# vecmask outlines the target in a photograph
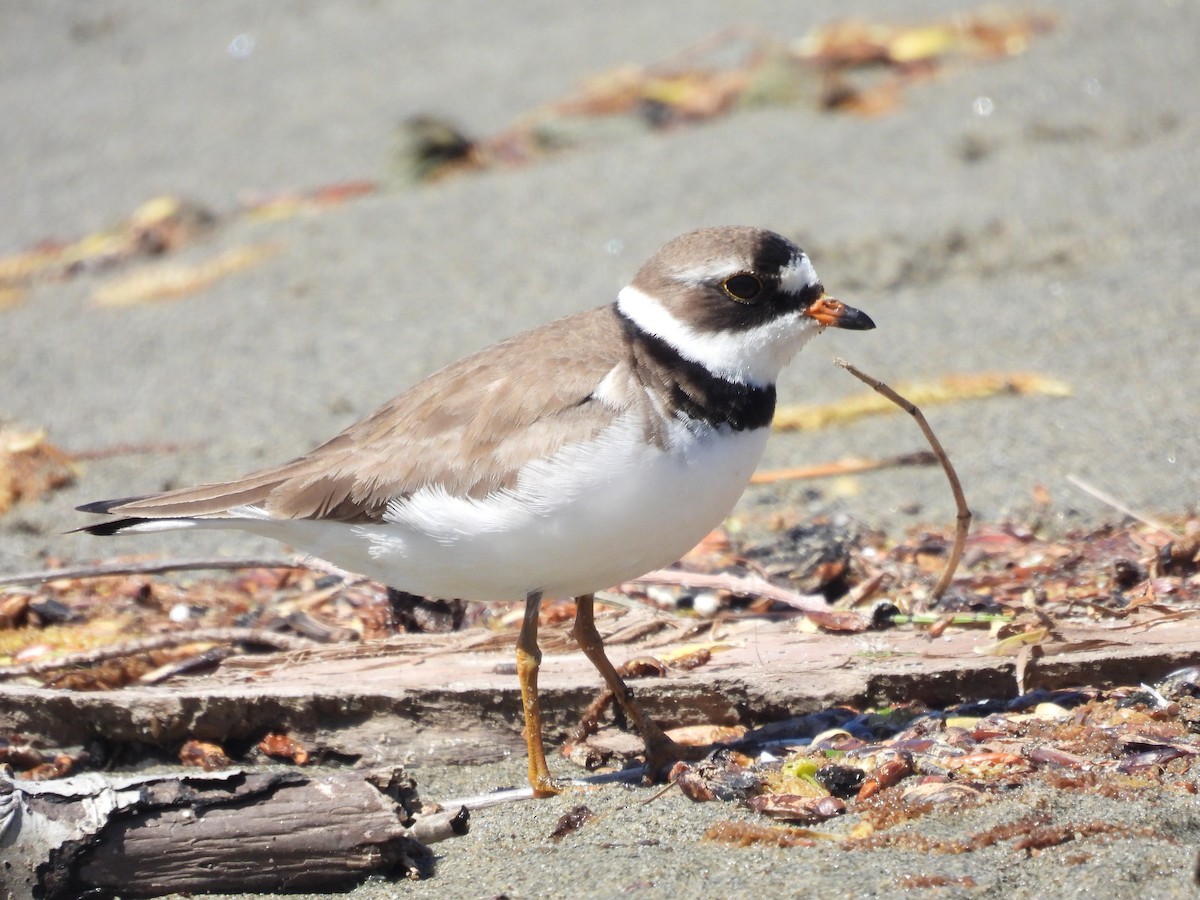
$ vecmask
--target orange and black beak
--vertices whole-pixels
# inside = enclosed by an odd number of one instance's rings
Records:
[[[829,326],[850,330],[870,330],[876,327],[872,319],[866,314],[822,293],[804,312],[803,315],[813,318],[823,326]]]

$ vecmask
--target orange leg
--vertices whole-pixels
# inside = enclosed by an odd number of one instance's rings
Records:
[[[538,622],[540,610],[541,592],[534,592],[527,595],[525,614],[516,649],[517,672],[520,685],[525,726],[524,735],[527,746],[528,764],[528,777],[535,797],[544,798],[560,793],[548,770],[543,741],[542,721],[537,682],[541,653],[537,640]]]
[[[703,758],[709,748],[698,748],[681,745],[669,738],[655,722],[645,715],[634,699],[631,692],[606,656],[601,637],[594,623],[594,596],[590,594],[576,598],[577,610],[572,634],[584,653],[601,675],[607,686],[641,736],[646,748],[646,778],[651,781],[657,780],[665,768],[678,760]]]

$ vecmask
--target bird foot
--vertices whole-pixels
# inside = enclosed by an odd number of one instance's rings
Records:
[[[544,778],[535,778],[531,777],[530,784],[532,790],[532,794],[535,799],[543,799],[556,796],[563,792],[563,787],[559,785],[556,780],[548,776]]]

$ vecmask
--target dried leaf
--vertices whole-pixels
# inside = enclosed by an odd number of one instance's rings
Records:
[[[695,802],[743,800],[758,793],[763,785],[763,778],[751,769],[740,764],[741,755],[733,754],[717,754],[715,758],[692,764],[679,762],[670,770],[669,780],[677,784],[684,795]]]
[[[265,196],[252,196],[244,199],[242,205],[248,218],[257,221],[276,221],[290,218],[298,214],[316,212],[374,193],[380,188],[377,182],[366,180],[358,180],[331,184],[306,192],[289,192]]]
[[[617,669],[619,675],[627,680],[646,678],[659,678],[667,676],[667,668],[662,662],[653,656],[641,655],[630,659],[620,665]]]
[[[28,283],[51,267],[62,258],[64,246],[46,243],[30,250],[0,259],[0,285],[11,286]]]
[[[938,461],[935,455],[927,450],[892,457],[877,459],[845,458],[834,462],[801,467],[756,472],[751,479],[751,484],[768,484],[788,480],[804,480],[820,478],[839,477],[891,467],[924,466],[937,465]]]
[[[681,120],[699,121],[722,115],[730,109],[749,80],[746,72],[742,70],[718,71],[695,70],[664,78],[650,79],[643,85],[638,99],[640,103],[656,104],[670,112],[670,117],[658,116],[651,122],[658,127]]]
[[[183,744],[179,752],[179,758],[182,765],[201,768],[207,771],[212,771],[230,766],[231,761],[224,752],[222,747],[214,743],[193,740],[189,740]]]
[[[705,832],[704,839],[716,843],[739,847],[762,845],[783,848],[800,846],[809,847],[816,846],[817,839],[832,840],[840,840],[839,836],[810,831],[810,829],[762,826],[743,821],[721,821],[713,825]]]
[[[865,117],[876,117],[893,111],[902,104],[902,83],[895,79],[881,80],[872,85],[863,87],[856,86],[843,79],[834,78],[827,84],[821,98],[821,107],[826,110],[849,113]]]
[[[980,655],[1009,656],[1016,655],[1024,646],[1041,644],[1050,637],[1050,628],[1042,627],[1020,632],[997,640],[990,644],[975,647],[974,651]]]
[[[229,250],[203,263],[192,265],[170,265],[135,272],[98,290],[92,298],[96,305],[108,307],[120,307],[179,297],[207,288],[220,279],[264,260],[275,254],[278,248],[266,243]]]
[[[892,752],[887,758],[883,758],[879,765],[868,774],[856,796],[859,801],[864,800],[876,795],[881,791],[898,783],[913,773],[913,761],[911,755],[905,752],[899,753]]]
[[[814,797],[801,796],[793,794],[764,794],[747,799],[746,804],[753,810],[774,819],[806,824],[816,824],[845,813],[846,807],[843,801],[832,796]]]
[[[557,822],[555,827],[549,836],[552,841],[559,842],[568,835],[579,830],[588,822],[599,818],[585,805],[578,805],[561,816]]]
[[[896,386],[895,390],[915,405],[924,406],[1013,394],[1032,394],[1056,397],[1070,396],[1073,389],[1063,381],[1033,373],[1017,373],[949,374],[933,382],[906,383]],[[867,416],[896,412],[897,408],[891,401],[874,392],[864,392],[829,404],[785,406],[777,410],[773,424],[775,430],[816,430],[832,424],[841,424]]]
[[[704,642],[698,643],[681,644],[658,654],[659,661],[670,668],[680,670],[690,670],[705,664],[710,660],[713,654],[732,649],[735,645],[723,642]]]
[[[748,729],[743,725],[735,725],[727,726],[712,724],[704,725],[682,726],[668,730],[667,735],[677,743],[687,746],[703,746],[721,743],[731,743],[738,740],[745,735]]]
[[[25,252],[0,259],[0,286],[8,287],[28,284],[39,278],[62,278],[81,272],[126,262],[136,257],[158,255],[179,249],[214,224],[215,216],[204,208],[175,196],[160,196],[143,203],[123,222],[106,231],[97,232],[71,242],[46,241]]]
[[[982,12],[919,25],[893,25],[857,19],[840,20],[814,28],[796,43],[794,50],[799,58],[826,65],[857,66],[882,63],[896,65],[927,63],[953,55],[977,58],[990,58],[1017,55],[1025,51],[1033,37],[1051,30],[1056,24],[1056,18],[1041,13],[999,10],[987,10]]]
[[[35,767],[24,774],[25,779],[36,781],[49,780],[63,778],[70,774],[74,767],[75,760],[66,754],[60,753],[54,756],[53,760]]]
[[[7,428],[0,430],[0,515],[5,514],[16,502],[34,499],[49,491],[59,489],[72,483],[76,475],[71,459],[67,454],[45,440],[45,430],[25,431]]]
[[[309,753],[302,743],[286,734],[272,733],[263,738],[256,747],[266,755],[274,758],[287,759],[298,765],[304,766],[309,760]]]
[[[0,629],[10,629],[19,627],[25,624],[29,606],[32,599],[31,595],[24,593],[16,593],[12,594],[0,595]]]

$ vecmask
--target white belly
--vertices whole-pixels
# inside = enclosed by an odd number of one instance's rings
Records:
[[[422,596],[487,600],[517,599],[536,589],[551,597],[569,597],[603,589],[675,562],[724,519],[742,493],[761,456],[770,429],[743,432],[704,430],[698,435],[677,427],[667,450],[643,444],[638,424],[618,421],[594,442],[570,446],[554,458],[527,466],[514,489],[477,500],[451,497],[439,489],[425,489],[391,508],[386,523],[351,526],[313,521],[261,522],[261,531],[346,569]]]

